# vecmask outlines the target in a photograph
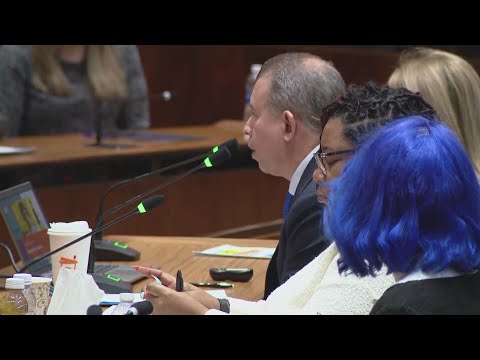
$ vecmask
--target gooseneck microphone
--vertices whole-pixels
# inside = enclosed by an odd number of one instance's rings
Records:
[[[95,135],[95,143],[87,145],[90,146],[120,149],[128,148],[138,146],[134,144],[105,143],[103,141],[103,121],[104,115],[108,110],[108,102],[101,101],[97,99],[95,103],[96,109],[96,117],[94,125]],[[148,96],[148,95],[143,96],[145,97],[130,98],[129,101],[148,101],[152,99],[159,98],[165,102],[169,102],[176,97],[176,92],[167,90],[162,92]]]
[[[103,225],[99,222],[103,219],[103,209],[104,203],[107,197],[111,192],[120,187],[124,185],[138,181],[148,177],[161,174],[178,168],[187,165],[205,158],[209,156],[215,152],[220,148],[225,147],[232,153],[238,149],[239,145],[237,139],[231,139],[215,147],[209,152],[197,156],[171,165],[163,168],[159,169],[128,179],[120,181],[112,185],[105,191],[100,199],[99,203],[99,207],[96,219],[97,226]]]
[[[134,202],[144,198],[177,181],[201,169],[217,166],[231,157],[231,153],[226,146],[224,147],[218,147],[214,148],[213,152],[210,156],[206,157],[202,163],[184,173],[177,176],[163,183],[112,208],[104,214],[99,223],[103,224],[103,218],[115,212],[120,210]],[[102,252],[103,257],[102,258],[108,261],[113,261],[118,260],[118,257],[109,257],[104,255],[109,254],[118,254],[118,252],[105,252],[104,249],[114,249],[115,246],[118,246],[116,242],[92,241],[90,245],[90,254],[87,273],[94,273],[94,265],[98,252]],[[94,230],[94,234],[102,231],[106,226],[102,225]],[[130,252],[134,251],[139,254],[137,251],[130,248],[125,248]]]
[[[99,207],[95,221],[96,227],[102,226],[105,217],[115,211],[113,209],[104,214],[104,204],[107,197],[110,193],[122,186],[139,181],[148,177],[161,174],[184,166],[208,157],[215,153],[222,148],[226,148],[232,154],[238,150],[240,143],[234,138],[214,147],[211,151],[163,168],[159,169],[128,179],[117,182],[110,186],[103,194],[99,202]],[[140,257],[140,253],[135,250],[117,242],[107,241],[102,240],[102,232],[100,231],[91,239],[95,241],[96,253],[96,261],[135,261]],[[179,177],[175,181],[189,175],[190,172]],[[124,204],[115,206],[120,209]]]
[[[105,217],[117,211],[122,209],[127,206],[133,202],[138,201],[143,198],[189,175],[201,169],[214,167],[219,165],[230,158],[231,154],[228,148],[224,147],[219,149],[208,157],[204,159],[204,161],[195,167],[177,176],[172,178],[161,184],[118,205],[110,209],[105,213],[101,219],[101,223]]]
[[[153,311],[153,307],[152,303],[146,300],[145,301],[137,302],[131,305],[130,309],[123,315],[150,315]]]
[[[108,102],[102,101],[98,99],[95,99],[95,118],[94,122],[95,138],[95,143],[86,145],[89,146],[93,146],[98,147],[119,149],[130,148],[138,145],[132,144],[106,143],[103,142],[103,121],[106,113],[109,111],[108,106]]]
[[[156,207],[161,204],[164,200],[164,195],[156,195],[147,199],[143,202],[139,204],[136,208],[126,213],[114,220],[101,226],[82,236],[44,255],[20,269],[20,272],[24,272],[33,265],[50,256],[80,241],[96,233],[97,232],[109,227],[135,214],[144,213]],[[90,258],[89,260],[89,264],[95,260]]]

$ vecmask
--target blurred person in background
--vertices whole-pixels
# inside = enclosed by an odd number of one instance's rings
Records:
[[[7,136],[93,132],[100,120],[104,131],[115,131],[121,129],[149,128],[150,124],[147,86],[138,51],[135,45],[2,45],[0,49],[0,122]]]
[[[425,100],[433,106],[439,117],[443,121],[454,130],[465,147],[471,159],[478,179],[480,178],[480,78],[477,72],[466,60],[459,56],[445,51],[428,48],[413,48],[403,52],[400,57],[396,68],[391,75],[388,82],[390,86],[395,88],[404,87],[414,92],[419,92]]]

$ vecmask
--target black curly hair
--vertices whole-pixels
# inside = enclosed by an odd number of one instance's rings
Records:
[[[344,94],[332,103],[323,108],[321,116],[322,124],[322,128],[326,125],[329,120],[333,118],[339,118],[345,126],[344,135],[354,143],[358,143],[362,136],[371,132],[377,128],[392,120],[402,117],[415,115],[419,115],[431,120],[438,118],[432,106],[425,101],[418,93],[414,93],[404,88],[394,89],[386,85],[380,86],[373,82],[369,82],[364,86],[350,85]]]

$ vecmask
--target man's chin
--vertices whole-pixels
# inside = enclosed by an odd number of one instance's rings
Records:
[[[273,172],[268,168],[263,165],[257,159],[253,159],[257,161],[258,165],[259,168],[261,172],[265,174],[275,176],[279,176]]]

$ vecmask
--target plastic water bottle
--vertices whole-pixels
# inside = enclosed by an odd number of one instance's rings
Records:
[[[250,100],[258,73],[260,72],[262,65],[260,64],[252,64],[250,67],[250,72],[248,76],[246,82],[245,91],[245,95],[244,118],[245,122],[249,119],[250,115],[251,114],[249,104],[250,106]]]
[[[27,273],[18,273],[13,275],[14,278],[20,278],[24,280],[24,284],[25,288],[24,287],[23,293],[26,299],[28,304],[28,308],[27,315],[35,315],[36,298],[31,288],[32,280],[32,275]]]
[[[24,280],[20,278],[7,278],[5,282],[5,289],[6,291],[0,294],[0,315],[26,315],[28,311],[28,304],[23,291],[25,287],[24,284]]]
[[[113,312],[112,315],[125,315],[125,313],[129,310],[133,303],[134,299],[134,294],[132,293],[120,293],[119,296],[120,301],[119,303]]]

